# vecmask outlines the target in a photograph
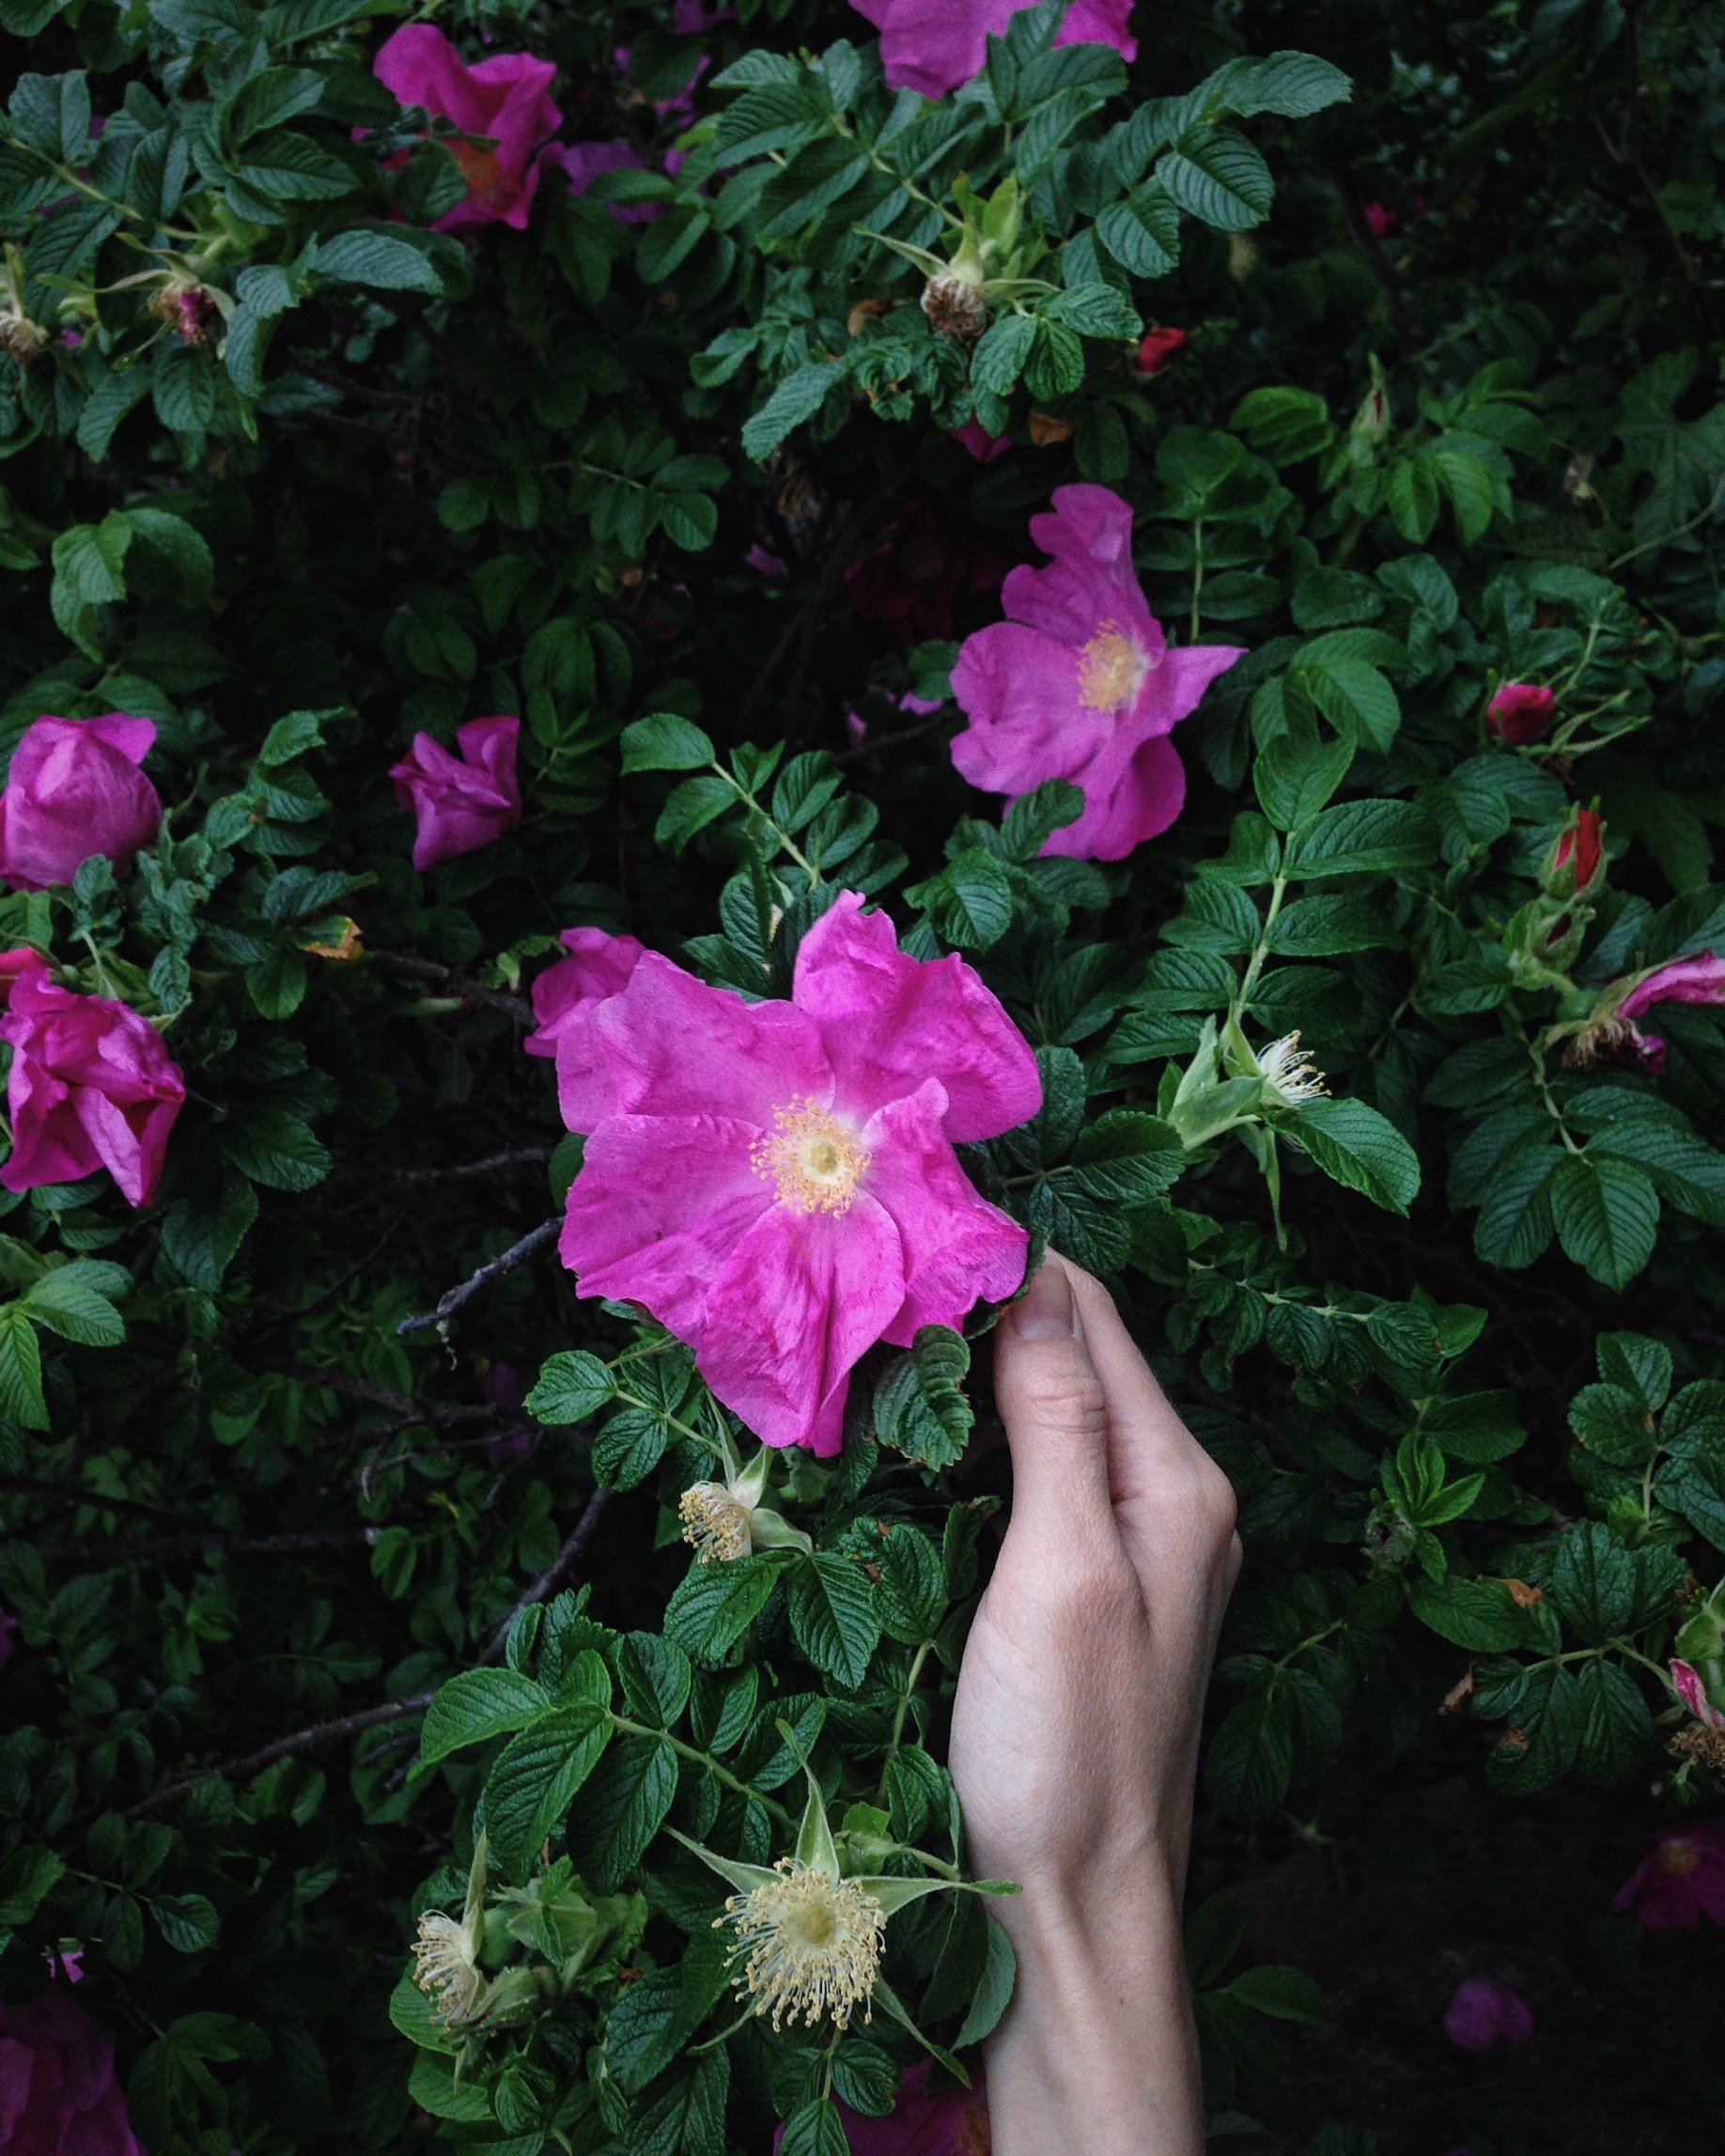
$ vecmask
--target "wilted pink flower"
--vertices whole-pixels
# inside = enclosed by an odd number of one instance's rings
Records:
[[[113,2035],[64,1990],[52,1988],[23,2005],[0,2007],[0,2149],[7,2156],[146,2156],[129,2125],[123,2093],[115,2076]]]
[[[1712,1704],[1703,1680],[1691,1664],[1679,1658],[1668,1663],[1671,1680],[1680,1700],[1693,1717],[1706,1728],[1717,1730],[1725,1730],[1725,1714]]]
[[[1528,2042],[1533,2031],[1532,2014],[1523,2000],[1504,1983],[1493,1978],[1471,1978],[1460,1984],[1443,2016],[1443,2028],[1452,2041],[1466,2051],[1482,2053],[1500,2043],[1516,2049]]]
[[[1067,780],[1083,789],[1086,807],[1077,822],[1055,831],[1042,850],[1049,854],[1117,861],[1175,821],[1185,798],[1184,768],[1168,736],[1175,723],[1195,709],[1211,682],[1244,655],[1240,647],[1202,644],[1172,649],[1149,610],[1131,566],[1132,509],[1121,497],[1099,486],[1080,483],[1055,490],[1051,511],[1031,520],[1031,536],[1054,558],[1047,567],[1016,566],[1005,581],[1003,602],[1010,618],[967,638],[953,672],[951,687],[971,723],[953,741],[953,760],[963,776],[985,790],[1017,797],[1053,778]]]
[[[928,2063],[925,2060],[906,2072],[893,2114],[886,2117],[863,2117],[839,2104],[850,2156],[987,2156],[991,2144],[986,2086],[980,2078],[969,2088],[955,2088],[927,2096]],[[785,2129],[781,2126],[773,2143],[775,2156],[782,2144]]]
[[[443,33],[427,23],[410,23],[397,29],[376,54],[373,73],[404,105],[414,105],[494,146],[487,149],[459,140],[448,144],[467,180],[467,197],[438,220],[437,229],[460,230],[500,221],[519,230],[526,226],[547,146],[561,123],[562,114],[550,94],[556,68],[523,53],[503,53],[468,68]]]
[[[962,445],[973,459],[986,466],[1007,453],[1013,445],[1010,437],[992,435],[973,417],[962,427],[949,430],[951,438]]]
[[[548,154],[549,161],[559,164],[567,177],[571,194],[585,195],[595,179],[604,173],[621,169],[647,170],[646,162],[629,142],[620,139],[555,146]],[[652,222],[661,213],[663,205],[651,201],[607,201],[605,207],[620,225],[638,225]]]
[[[1542,685],[1515,682],[1501,685],[1488,702],[1486,717],[1489,731],[1508,745],[1518,746],[1531,743],[1541,737],[1548,726],[1555,708],[1555,692]]]
[[[1033,0],[851,0],[851,5],[878,29],[887,84],[894,88],[909,87],[933,99],[971,80],[985,65],[987,35],[1002,36],[1012,17]],[[1127,29],[1133,0],[1073,0],[1053,42],[1058,47],[1086,42],[1110,44],[1128,61],[1136,57],[1137,44]]]
[[[1367,228],[1373,236],[1380,239],[1388,236],[1395,230],[1399,223],[1399,215],[1379,202],[1374,201],[1364,206],[1363,214]]]
[[[627,985],[645,952],[638,940],[629,936],[616,937],[591,926],[565,930],[560,938],[571,955],[553,964],[535,980],[531,992],[537,1028],[522,1044],[529,1053],[556,1059],[560,1102],[564,1099],[566,1071],[572,1099],[584,1098],[595,1052],[591,1023],[591,1013]]]
[[[1707,951],[1673,960],[1653,970],[1631,989],[1619,1005],[1619,1015],[1632,1021],[1660,1003],[1725,1004],[1725,960]]]
[[[1189,333],[1173,325],[1151,328],[1142,337],[1133,360],[1134,370],[1142,377],[1152,378],[1166,370],[1189,342]]]
[[[748,1003],[648,952],[624,989],[589,1015],[590,1072],[560,1088],[566,1121],[589,1136],[583,1168],[570,1191],[560,1251],[583,1295],[637,1301],[692,1347],[710,1388],[768,1443],[837,1452],[850,1368],[878,1340],[907,1346],[924,1324],[956,1326],[977,1300],[1009,1295],[1021,1280],[1028,1238],[1018,1225],[981,1198],[961,1170],[952,1145],[1003,1133],[1037,1111],[1041,1087],[1032,1052],[995,998],[959,957],[925,962],[899,953],[891,921],[847,892],[801,940],[791,1000]]]
[[[1632,1910],[1647,1929],[1695,1931],[1702,1915],[1717,1924],[1725,1925],[1725,1825],[1700,1822],[1686,1827],[1664,1830],[1654,1836],[1655,1846],[1614,1899],[1613,1909],[1620,1913]]]
[[[53,1952],[49,1958],[49,1972],[51,1979],[75,1985],[83,1981],[85,1974],[83,1967],[83,1947],[74,1947]]]
[[[0,801],[0,877],[16,890],[30,892],[70,883],[81,862],[94,855],[104,855],[122,867],[156,836],[163,811],[157,791],[138,768],[153,744],[157,729],[150,720],[112,713],[82,721],[46,715],[31,722],[15,748]]]
[[[399,805],[417,818],[412,865],[420,871],[491,844],[521,821],[522,808],[517,770],[520,721],[499,715],[469,721],[457,730],[458,755],[443,748],[427,732],[416,733],[407,758],[390,768]]]
[[[1005,565],[990,550],[977,548],[968,537],[944,526],[926,503],[916,499],[902,511],[878,544],[850,566],[844,581],[852,605],[859,617],[881,626],[900,645],[950,637],[953,630],[952,605],[960,593],[991,591],[1001,583]]]
[[[74,992],[53,983],[47,964],[33,954],[10,985],[0,1036],[14,1048],[8,1088],[14,1149],[0,1173],[0,1185],[13,1192],[79,1180],[104,1166],[133,1208],[148,1204],[161,1177],[168,1135],[186,1095],[183,1078],[154,1026],[121,1001]]]
[[[782,578],[786,572],[785,566],[780,558],[765,546],[757,542],[750,547],[744,558],[746,566],[763,577],[770,579]]]

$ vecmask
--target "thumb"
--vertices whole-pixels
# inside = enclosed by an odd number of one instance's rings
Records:
[[[1108,1461],[1108,1404],[1103,1386],[1088,1348],[1071,1278],[1059,1257],[1049,1255],[1024,1295],[1005,1311],[996,1330],[995,1391],[1013,1462],[1015,1519],[1039,1515],[1061,1524],[1068,1532],[1081,1526],[1100,1527],[1111,1517]]]

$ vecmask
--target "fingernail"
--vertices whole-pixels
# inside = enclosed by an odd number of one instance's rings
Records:
[[[1068,1278],[1059,1264],[1046,1264],[1035,1277],[1023,1296],[1007,1310],[1006,1318],[1019,1341],[1032,1342],[1074,1337],[1078,1332],[1077,1307]]]

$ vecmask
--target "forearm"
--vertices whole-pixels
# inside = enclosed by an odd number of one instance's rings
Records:
[[[1029,1897],[1012,1910],[1020,1973],[1014,2001],[989,2051],[987,2071],[993,2156],[1201,2156],[1204,2141],[1197,2047],[1181,1953],[1177,1909],[1161,1885],[1137,1892],[1100,1883],[1084,1906],[1037,1907]]]

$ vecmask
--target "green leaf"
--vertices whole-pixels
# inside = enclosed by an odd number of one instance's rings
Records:
[[[1142,334],[1142,321],[1128,299],[1112,286],[1101,281],[1071,286],[1048,302],[1043,311],[1045,318],[1061,322],[1080,334],[1105,338],[1130,339]]]
[[[778,2156],[848,2156],[849,2144],[838,2106],[829,2099],[818,2098],[796,2110],[785,2124],[782,2140],[778,2143]]]
[[[615,1378],[611,1369],[590,1351],[563,1351],[549,1357],[524,1404],[528,1411],[547,1426],[573,1425],[588,1419],[615,1396]]]
[[[986,1960],[965,2019],[956,2041],[959,2050],[984,2041],[994,2030],[1011,1999],[1016,1983],[1017,1962],[1010,1937],[992,1916],[985,1915],[987,1929]]]
[[[1476,1653],[1503,1653],[1539,1644],[1539,1629],[1531,1613],[1517,1606],[1504,1580],[1471,1581],[1452,1577],[1437,1583],[1416,1574],[1406,1581],[1408,1600],[1416,1617],[1431,1630],[1453,1644]]]
[[[1270,210],[1275,187],[1261,153],[1245,136],[1226,127],[1190,129],[1158,163],[1155,176],[1174,204],[1214,228],[1225,232],[1242,231],[1262,223]]]
[[[62,1858],[45,1847],[26,1846],[15,1851],[0,1863],[0,1927],[18,1928],[28,1923],[46,1896],[65,1873],[66,1866]]]
[[[627,1736],[615,1743],[588,1783],[568,1824],[569,1846],[582,1873],[602,1891],[614,1891],[633,1870],[667,1815],[677,1786],[677,1756],[664,1737]]]
[[[1558,1234],[1565,1253],[1595,1279],[1611,1289],[1621,1289],[1645,1266],[1654,1252],[1661,1201],[1649,1179],[1638,1167],[1611,1158],[1597,1158],[1590,1152],[1564,1159],[1552,1179],[1551,1202]]]
[[[255,1183],[288,1191],[304,1191],[327,1177],[331,1164],[329,1152],[302,1120],[272,1103],[255,1102],[220,1127],[220,1142],[229,1161]]]
[[[349,167],[306,137],[285,130],[255,138],[236,158],[233,169],[246,190],[268,203],[332,199],[354,190],[354,177]]]
[[[159,1896],[147,1904],[161,1934],[175,1952],[188,1954],[205,1951],[216,1944],[220,1929],[218,1914],[210,1899],[196,1892]]]
[[[1324,1992],[1310,1975],[1290,1965],[1261,1965],[1245,1971],[1226,1988],[1226,1994],[1262,2014],[1315,2027],[1322,2026],[1328,2016]]]
[[[543,1712],[504,1747],[486,1781],[486,1824],[492,1850],[505,1869],[516,1880],[526,1880],[540,1844],[563,1822],[576,1795],[589,1780],[612,1739],[614,1725],[606,1709],[589,1700],[580,1700]]]
[[[427,1712],[421,1732],[420,1761],[432,1764],[453,1751],[520,1729],[545,1711],[549,1703],[544,1687],[514,1670],[486,1668],[459,1672],[442,1686]]]
[[[791,1632],[800,1649],[818,1668],[847,1689],[855,1690],[862,1683],[881,1631],[867,1576],[852,1559],[832,1553],[817,1551],[802,1559],[792,1570],[787,1587]]]
[[[0,1414],[27,1429],[47,1430],[50,1425],[42,1387],[40,1350],[36,1332],[23,1308],[16,1303],[0,1308]]]
[[[663,1634],[699,1664],[721,1664],[770,1598],[785,1560],[775,1553],[760,1553],[737,1561],[696,1561],[672,1597],[665,1613]]]
[[[891,1366],[878,1387],[874,1404],[874,1426],[880,1441],[932,1467],[952,1466],[962,1455],[974,1418],[962,1386],[970,1367],[970,1347],[961,1335],[944,1326],[923,1326],[918,1332],[911,1351]]]
[[[1159,178],[1137,187],[1122,201],[1109,205],[1096,220],[1096,238],[1117,263],[1134,276],[1149,280],[1166,275],[1178,265],[1180,252],[1179,206]]]
[[[102,1347],[119,1345],[127,1337],[124,1322],[111,1302],[80,1280],[62,1273],[49,1273],[30,1287],[23,1296],[21,1306],[31,1318],[62,1337],[86,1346]]]
[[[1426,814],[1413,804],[1386,799],[1344,802],[1325,810],[1297,831],[1289,846],[1285,865],[1289,876],[1299,877],[1366,874],[1389,875],[1426,865],[1438,857],[1438,832]]]
[[[326,279],[389,290],[417,291],[436,295],[443,290],[443,281],[427,253],[402,238],[366,229],[353,229],[320,241],[311,258],[310,269]]]
[[[1387,1210],[1404,1215],[1420,1188],[1421,1175],[1418,1157],[1394,1125],[1370,1105],[1353,1098],[1318,1098],[1304,1104],[1277,1127],[1294,1136],[1322,1170],[1335,1181],[1360,1191]]]
[[[715,762],[715,748],[709,737],[690,721],[673,713],[654,713],[636,721],[625,729],[621,740],[621,769],[625,775],[650,770],[697,770]]]
[[[1205,1787],[1226,1814],[1249,1823],[1267,1818],[1280,1806],[1286,1792],[1293,1767],[1293,1715],[1290,1701],[1275,1693],[1262,1693],[1241,1702],[1226,1716],[1211,1742],[1205,1763]]]
[[[821,362],[802,366],[781,381],[765,405],[751,417],[742,429],[741,445],[747,457],[760,463],[798,427],[816,415],[830,391],[843,377],[846,369],[838,363]]]
[[[1031,316],[1007,313],[991,324],[977,344],[971,359],[971,379],[974,387],[1002,397],[1010,394],[1023,370],[1034,340],[1036,324]]]
[[[1342,70],[1312,54],[1285,50],[1262,58],[1235,62],[1225,72],[1223,95],[1228,109],[1243,116],[1269,113],[1288,117],[1305,117],[1351,98],[1352,81]]]
[[[87,160],[91,101],[86,77],[82,70],[51,76],[25,72],[17,78],[7,110],[18,141],[55,163],[80,164]]]
[[[1072,1152],[1070,1185],[1086,1195],[1108,1203],[1141,1207],[1170,1189],[1185,1170],[1185,1145],[1172,1125],[1142,1110],[1117,1109],[1107,1111],[1082,1132]]]

